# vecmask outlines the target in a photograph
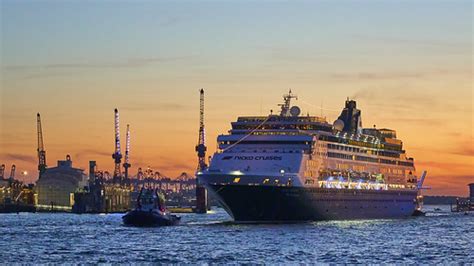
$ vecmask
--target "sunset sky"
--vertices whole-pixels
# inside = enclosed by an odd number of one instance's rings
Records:
[[[297,103],[305,113],[321,115],[320,105],[330,123],[337,117],[347,97],[357,100],[365,127],[377,126],[395,129],[403,142],[409,156],[414,157],[418,171],[428,170],[426,185],[433,187],[427,194],[446,195],[467,195],[467,183],[474,182],[473,49],[473,1],[402,1],[77,1],[1,1],[1,25],[0,164],[16,164],[19,170],[28,170],[28,181],[36,180],[36,113],[41,112],[48,165],[54,166],[69,153],[76,166],[86,169],[88,160],[97,160],[100,169],[113,171],[114,130],[113,109],[120,108],[122,134],[124,142],[126,123],[130,124],[132,133],[131,172],[135,174],[138,167],[151,167],[170,177],[178,176],[183,171],[192,173],[198,165],[194,149],[198,138],[199,106],[199,88],[206,89],[206,124],[208,151],[215,152],[216,136],[227,131],[231,121],[242,115],[266,115],[281,102],[281,97],[290,87],[299,97]]]

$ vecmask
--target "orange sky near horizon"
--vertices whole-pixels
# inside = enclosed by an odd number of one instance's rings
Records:
[[[303,114],[322,115],[332,122],[337,118],[347,97],[357,100],[364,126],[395,129],[409,156],[414,157],[417,171],[428,170],[426,185],[432,187],[425,195],[467,195],[467,184],[474,181],[474,136],[472,50],[472,15],[461,0],[451,14],[445,14],[444,1],[427,7],[419,3],[407,10],[385,0],[378,5],[370,2],[353,14],[349,7],[320,2],[286,6],[284,2],[260,6],[231,2],[219,5],[209,2],[205,6],[168,3],[147,3],[132,7],[125,2],[113,7],[115,12],[108,12],[108,3],[83,5],[79,2],[61,3],[42,1],[33,2],[41,8],[4,1],[2,5],[0,120],[0,162],[7,165],[7,174],[12,163],[17,164],[17,178],[21,171],[28,171],[25,181],[32,182],[36,177],[36,113],[41,112],[48,167],[70,154],[75,166],[87,169],[89,160],[97,160],[99,169],[113,171],[114,131],[114,108],[120,109],[122,146],[124,147],[126,123],[131,126],[131,173],[135,174],[138,167],[151,167],[169,177],[176,177],[182,172],[193,173],[198,163],[194,149],[198,138],[199,106],[199,88],[206,88],[206,126],[208,155],[216,151],[216,137],[230,129],[230,122],[242,115],[267,115],[271,109],[276,111],[284,93],[290,88],[300,97],[294,103],[301,107]],[[349,23],[336,23],[332,17],[342,13]],[[426,12],[421,21],[415,10]],[[104,17],[108,18],[104,23],[93,24]],[[200,12],[201,16],[190,16],[193,11]],[[74,12],[83,7],[87,12]]]

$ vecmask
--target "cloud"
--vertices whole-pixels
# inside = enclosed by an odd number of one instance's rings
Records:
[[[424,77],[427,73],[415,72],[382,72],[378,73],[374,72],[359,72],[357,73],[335,73],[329,74],[329,78],[340,80],[355,80],[353,79],[362,80],[371,80],[392,79],[407,79],[405,78],[415,79]]]
[[[435,77],[439,77],[441,75],[464,75],[470,78],[472,74],[472,69],[423,69],[419,71],[396,71],[374,72],[357,72],[335,73],[329,73],[327,76],[331,79],[342,81],[347,81],[358,80],[365,81],[388,80],[397,80],[418,79]]]
[[[13,161],[13,162],[17,161],[29,163],[34,163],[36,162],[36,158],[32,156],[28,155],[18,154],[9,154],[11,153],[3,155],[2,158],[8,161]]]
[[[473,160],[474,158],[474,141],[472,140],[466,139],[468,140],[463,140],[458,142],[457,144],[453,143],[454,148],[449,149],[421,147],[414,147],[411,149],[415,150],[418,150],[426,152],[435,153],[448,153],[454,155],[472,157]],[[448,135],[458,138],[465,136],[460,133],[449,133]]]
[[[459,163],[446,161],[418,161],[416,164],[418,168],[422,169],[423,168],[430,169],[434,168],[442,170],[448,169],[452,171],[453,172],[457,172],[464,169],[469,169],[473,166],[472,165],[463,163]]]
[[[179,56],[175,57],[154,57],[134,58],[130,58],[123,61],[109,62],[72,62],[56,63],[36,65],[8,65],[2,66],[3,69],[8,70],[34,70],[43,69],[41,70],[50,69],[73,69],[96,68],[122,68],[141,67],[157,63],[162,63],[171,62],[175,61],[182,60],[189,58],[188,56]]]
[[[136,104],[131,104],[127,106],[119,108],[122,110],[133,111],[148,111],[152,110],[169,111],[176,111],[186,109],[188,108],[188,106],[178,103],[134,103]]]
[[[432,118],[424,118],[418,117],[420,118],[412,117],[408,117],[398,116],[396,117],[388,117],[383,121],[390,122],[396,122],[405,124],[418,125],[437,127],[443,124],[443,123],[442,119]]]
[[[467,48],[471,49],[472,44],[468,43],[452,42],[449,41],[433,40],[407,39],[394,37],[368,36],[370,35],[353,35],[354,38],[372,41],[376,41],[393,44],[394,43],[406,44],[412,46],[412,45],[423,46],[439,47],[444,48]]]
[[[473,157],[474,160],[474,142],[472,138],[471,140],[467,140],[463,142],[459,143],[458,147],[450,151],[450,153],[457,155]]]
[[[423,115],[423,118],[426,118],[427,109],[432,114],[436,113],[445,114],[447,109],[453,112],[470,112],[471,110],[459,105],[454,102],[449,102],[444,99],[437,96],[429,92],[420,93],[422,92],[411,86],[402,85],[404,86],[377,87],[378,86],[357,90],[350,98],[357,100],[364,100],[368,106],[374,107],[380,110],[392,111],[397,114],[397,117],[403,117],[402,112],[403,113],[411,118],[415,115]],[[390,91],[390,103],[387,102],[387,91]],[[437,119],[441,121],[441,117]]]
[[[425,194],[436,195],[444,195],[463,196],[461,197],[467,196],[468,192],[468,184],[474,182],[474,175],[452,175],[448,176],[442,175],[432,175],[434,176],[427,175],[425,185],[432,188],[431,190],[427,190]]]
[[[87,157],[87,160],[94,160],[94,157],[111,157],[112,153],[110,152],[101,151],[93,149],[87,149],[83,150],[74,154],[71,159],[74,160],[80,160],[83,158]]]

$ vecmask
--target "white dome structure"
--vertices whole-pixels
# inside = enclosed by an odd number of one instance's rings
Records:
[[[341,119],[337,119],[333,124],[333,129],[338,130],[336,131],[341,131],[343,130],[345,125],[343,121]]]

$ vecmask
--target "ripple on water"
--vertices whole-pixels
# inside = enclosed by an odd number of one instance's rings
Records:
[[[258,225],[234,224],[222,209],[206,215],[184,214],[182,226],[158,228],[136,228],[122,226],[121,215],[113,214],[109,215],[37,214],[0,214],[0,249],[0,262],[76,263],[80,262],[101,263],[146,262],[177,263],[293,263],[297,262],[382,263],[472,263],[474,254],[473,247],[474,215],[454,215],[448,212],[411,219],[399,220],[331,221],[298,224]]]

